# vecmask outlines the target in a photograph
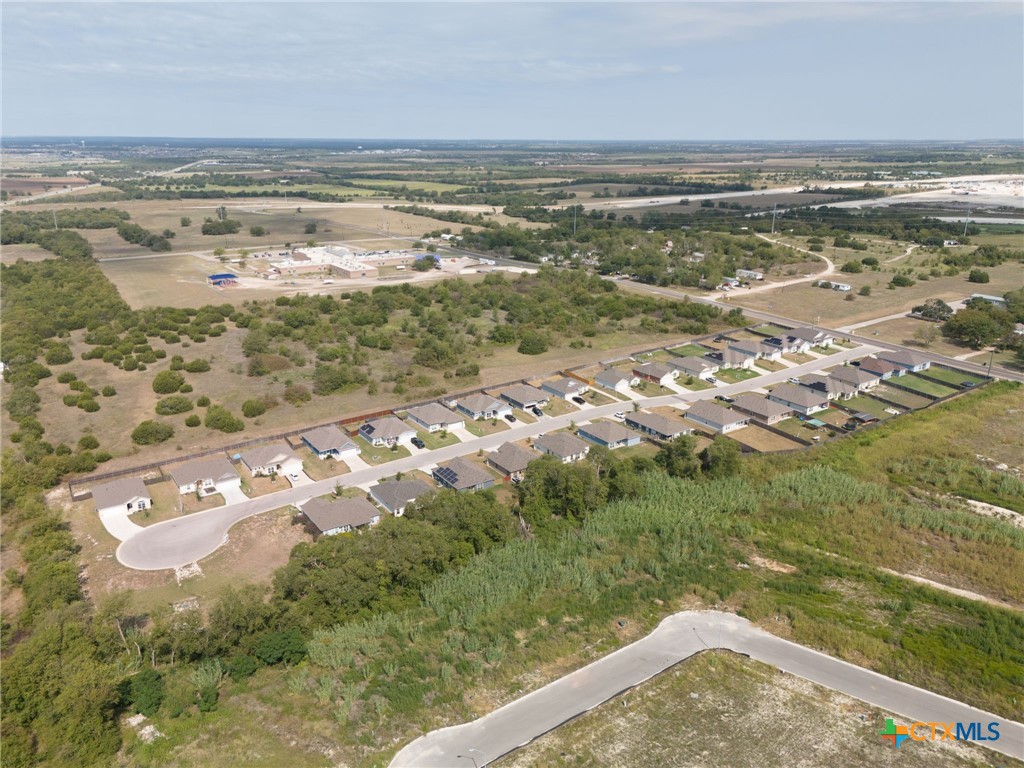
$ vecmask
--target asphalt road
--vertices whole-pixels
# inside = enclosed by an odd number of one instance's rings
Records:
[[[412,456],[296,488],[290,488],[233,505],[227,505],[148,526],[121,543],[116,552],[118,561],[128,567],[139,570],[159,570],[180,567],[197,561],[211,554],[225,542],[231,526],[245,518],[332,492],[339,482],[346,487],[358,486],[429,465],[445,462],[458,456],[493,450],[506,441],[519,440],[569,426],[572,421],[578,423],[612,415],[632,408],[632,402],[617,402],[607,405],[587,408],[557,417],[544,417],[531,424],[518,422],[509,430],[430,451],[416,451]],[[878,348],[869,344],[862,348],[841,350],[825,358],[775,372],[764,374],[752,380],[705,390],[637,400],[641,407],[670,406],[684,404],[721,395],[730,396],[776,383],[869,354]]]
[[[987,748],[1018,759],[1024,759],[1024,725],[991,714],[913,686],[886,677],[769,634],[732,613],[710,612],[681,612],[667,618],[646,637],[470,723],[434,731],[411,742],[394,757],[390,768],[480,768],[703,650],[717,648],[738,652],[902,717],[908,726],[915,722],[981,722],[983,733],[989,722],[999,721],[1000,740],[983,743]]]

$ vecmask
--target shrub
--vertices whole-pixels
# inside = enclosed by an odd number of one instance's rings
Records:
[[[185,381],[182,375],[173,371],[165,371],[158,374],[154,378],[152,385],[153,391],[159,394],[171,394],[179,391]]]
[[[256,658],[246,655],[241,655],[232,658],[228,663],[227,668],[228,675],[237,683],[253,675],[259,667],[259,663]]]
[[[98,463],[104,463],[111,460],[113,456],[110,452],[104,451],[99,451],[94,454],[95,461]]]
[[[69,363],[74,359],[71,350],[67,344],[56,344],[49,349],[46,354],[45,360],[48,365],[57,365]]]
[[[297,406],[302,403],[311,401],[311,394],[308,388],[300,385],[287,386],[283,394],[285,401]]]
[[[63,397],[63,402],[66,406],[71,407],[76,407],[78,404],[79,398],[78,394],[70,393]]]
[[[78,448],[82,450],[91,450],[99,447],[99,441],[94,435],[84,435],[77,441]]]
[[[894,275],[890,282],[890,285],[896,287],[909,287],[914,285],[915,281],[911,278],[905,275],[901,275]]]
[[[306,655],[306,644],[300,632],[296,628],[291,630],[271,632],[263,636],[256,645],[255,652],[256,657],[265,664],[271,665],[281,663],[292,665],[301,661]]]
[[[104,386],[101,392],[104,397],[111,397],[117,394],[115,387],[108,385]]]
[[[68,384],[75,381],[77,377],[73,372],[69,371],[64,371],[58,375],[57,380],[60,383],[64,384]]]
[[[522,335],[520,343],[517,349],[520,354],[535,355],[542,354],[548,350],[548,342],[544,335],[536,331],[526,330]]]
[[[196,401],[196,405],[199,407],[207,407],[210,405],[210,401],[209,397],[205,396],[200,396]]]
[[[968,276],[968,281],[974,283],[990,283],[990,274],[980,269],[971,269]],[[51,362],[48,355],[47,362]]]
[[[132,432],[131,437],[133,442],[139,445],[149,445],[167,441],[174,433],[174,429],[170,425],[151,420],[147,420],[140,423]]]
[[[195,373],[208,372],[211,368],[210,364],[206,359],[198,358],[185,364],[184,368],[186,372]]]
[[[186,383],[179,388],[179,393],[191,393],[193,390],[193,385]]]
[[[228,433],[238,432],[244,430],[244,422],[231,414],[224,406],[212,405],[208,410],[204,422],[206,427]]]
[[[78,404],[79,408],[87,412],[95,412],[101,409],[98,402],[91,398],[80,398]]]
[[[267,409],[266,404],[260,400],[251,399],[244,402],[242,406],[243,415],[248,418],[255,418],[265,413]]]
[[[147,667],[130,679],[129,698],[135,711],[144,715],[151,717],[157,713],[164,699],[165,693],[162,675],[158,671]]]
[[[841,267],[841,271],[845,273],[857,274],[863,272],[863,268],[860,262],[854,260],[850,260]]]
[[[188,416],[185,422],[185,426],[192,428],[200,426],[201,422],[200,418],[197,414],[193,414]]]
[[[879,261],[876,257],[872,256],[868,256],[861,259],[861,264],[873,268],[879,266]]]
[[[863,285],[858,292],[860,296],[870,296],[872,290],[870,286],[866,285]]]
[[[160,400],[157,404],[155,410],[158,415],[172,415],[186,412],[193,409],[193,403],[189,398],[179,395],[174,395]]]

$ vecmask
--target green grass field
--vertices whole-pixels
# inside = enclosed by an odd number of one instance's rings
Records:
[[[976,385],[986,381],[986,377],[964,371],[940,367],[934,364],[923,374],[931,378],[937,379],[959,388],[961,387],[963,382],[970,382]]]
[[[955,387],[942,385],[923,378],[914,373],[910,373],[898,380],[901,385],[926,394],[942,397],[952,394],[959,390]]]
[[[925,407],[933,401],[928,398],[881,384],[872,392],[890,401],[908,408],[917,409]],[[905,376],[898,380],[902,383],[903,379],[908,378]]]

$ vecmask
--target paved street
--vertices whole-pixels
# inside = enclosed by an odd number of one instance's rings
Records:
[[[1024,726],[919,688],[905,684],[769,634],[733,614],[710,611],[678,613],[667,618],[646,637],[470,723],[434,731],[410,743],[391,761],[391,768],[443,768],[483,766],[703,650],[717,648],[732,650],[903,717],[907,726],[915,722],[981,722],[983,731],[989,722],[999,721],[1000,740],[983,744],[989,749],[1024,760]]]
[[[510,429],[491,435],[437,449],[426,455],[416,455],[379,465],[356,470],[344,475],[174,519],[144,528],[122,542],[117,551],[117,559],[125,566],[140,570],[158,570],[180,567],[207,557],[224,543],[230,527],[242,519],[332,492],[339,480],[346,488],[371,484],[400,472],[408,472],[426,465],[443,463],[457,456],[473,454],[479,450],[490,451],[507,441],[522,439],[569,426],[571,422],[609,417],[617,412],[631,409],[632,403],[617,402],[555,417],[544,418],[533,424],[518,422]],[[872,353],[877,348],[866,346],[856,349],[844,349],[829,357],[771,373],[743,382],[702,391],[668,395],[636,401],[643,407],[678,406],[720,395],[732,396],[757,387],[762,387]]]

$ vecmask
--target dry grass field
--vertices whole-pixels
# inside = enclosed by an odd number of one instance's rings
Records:
[[[771,432],[751,422],[746,428],[728,433],[730,438],[743,445],[748,446],[758,452],[764,453],[797,449],[805,447],[801,444]]]

